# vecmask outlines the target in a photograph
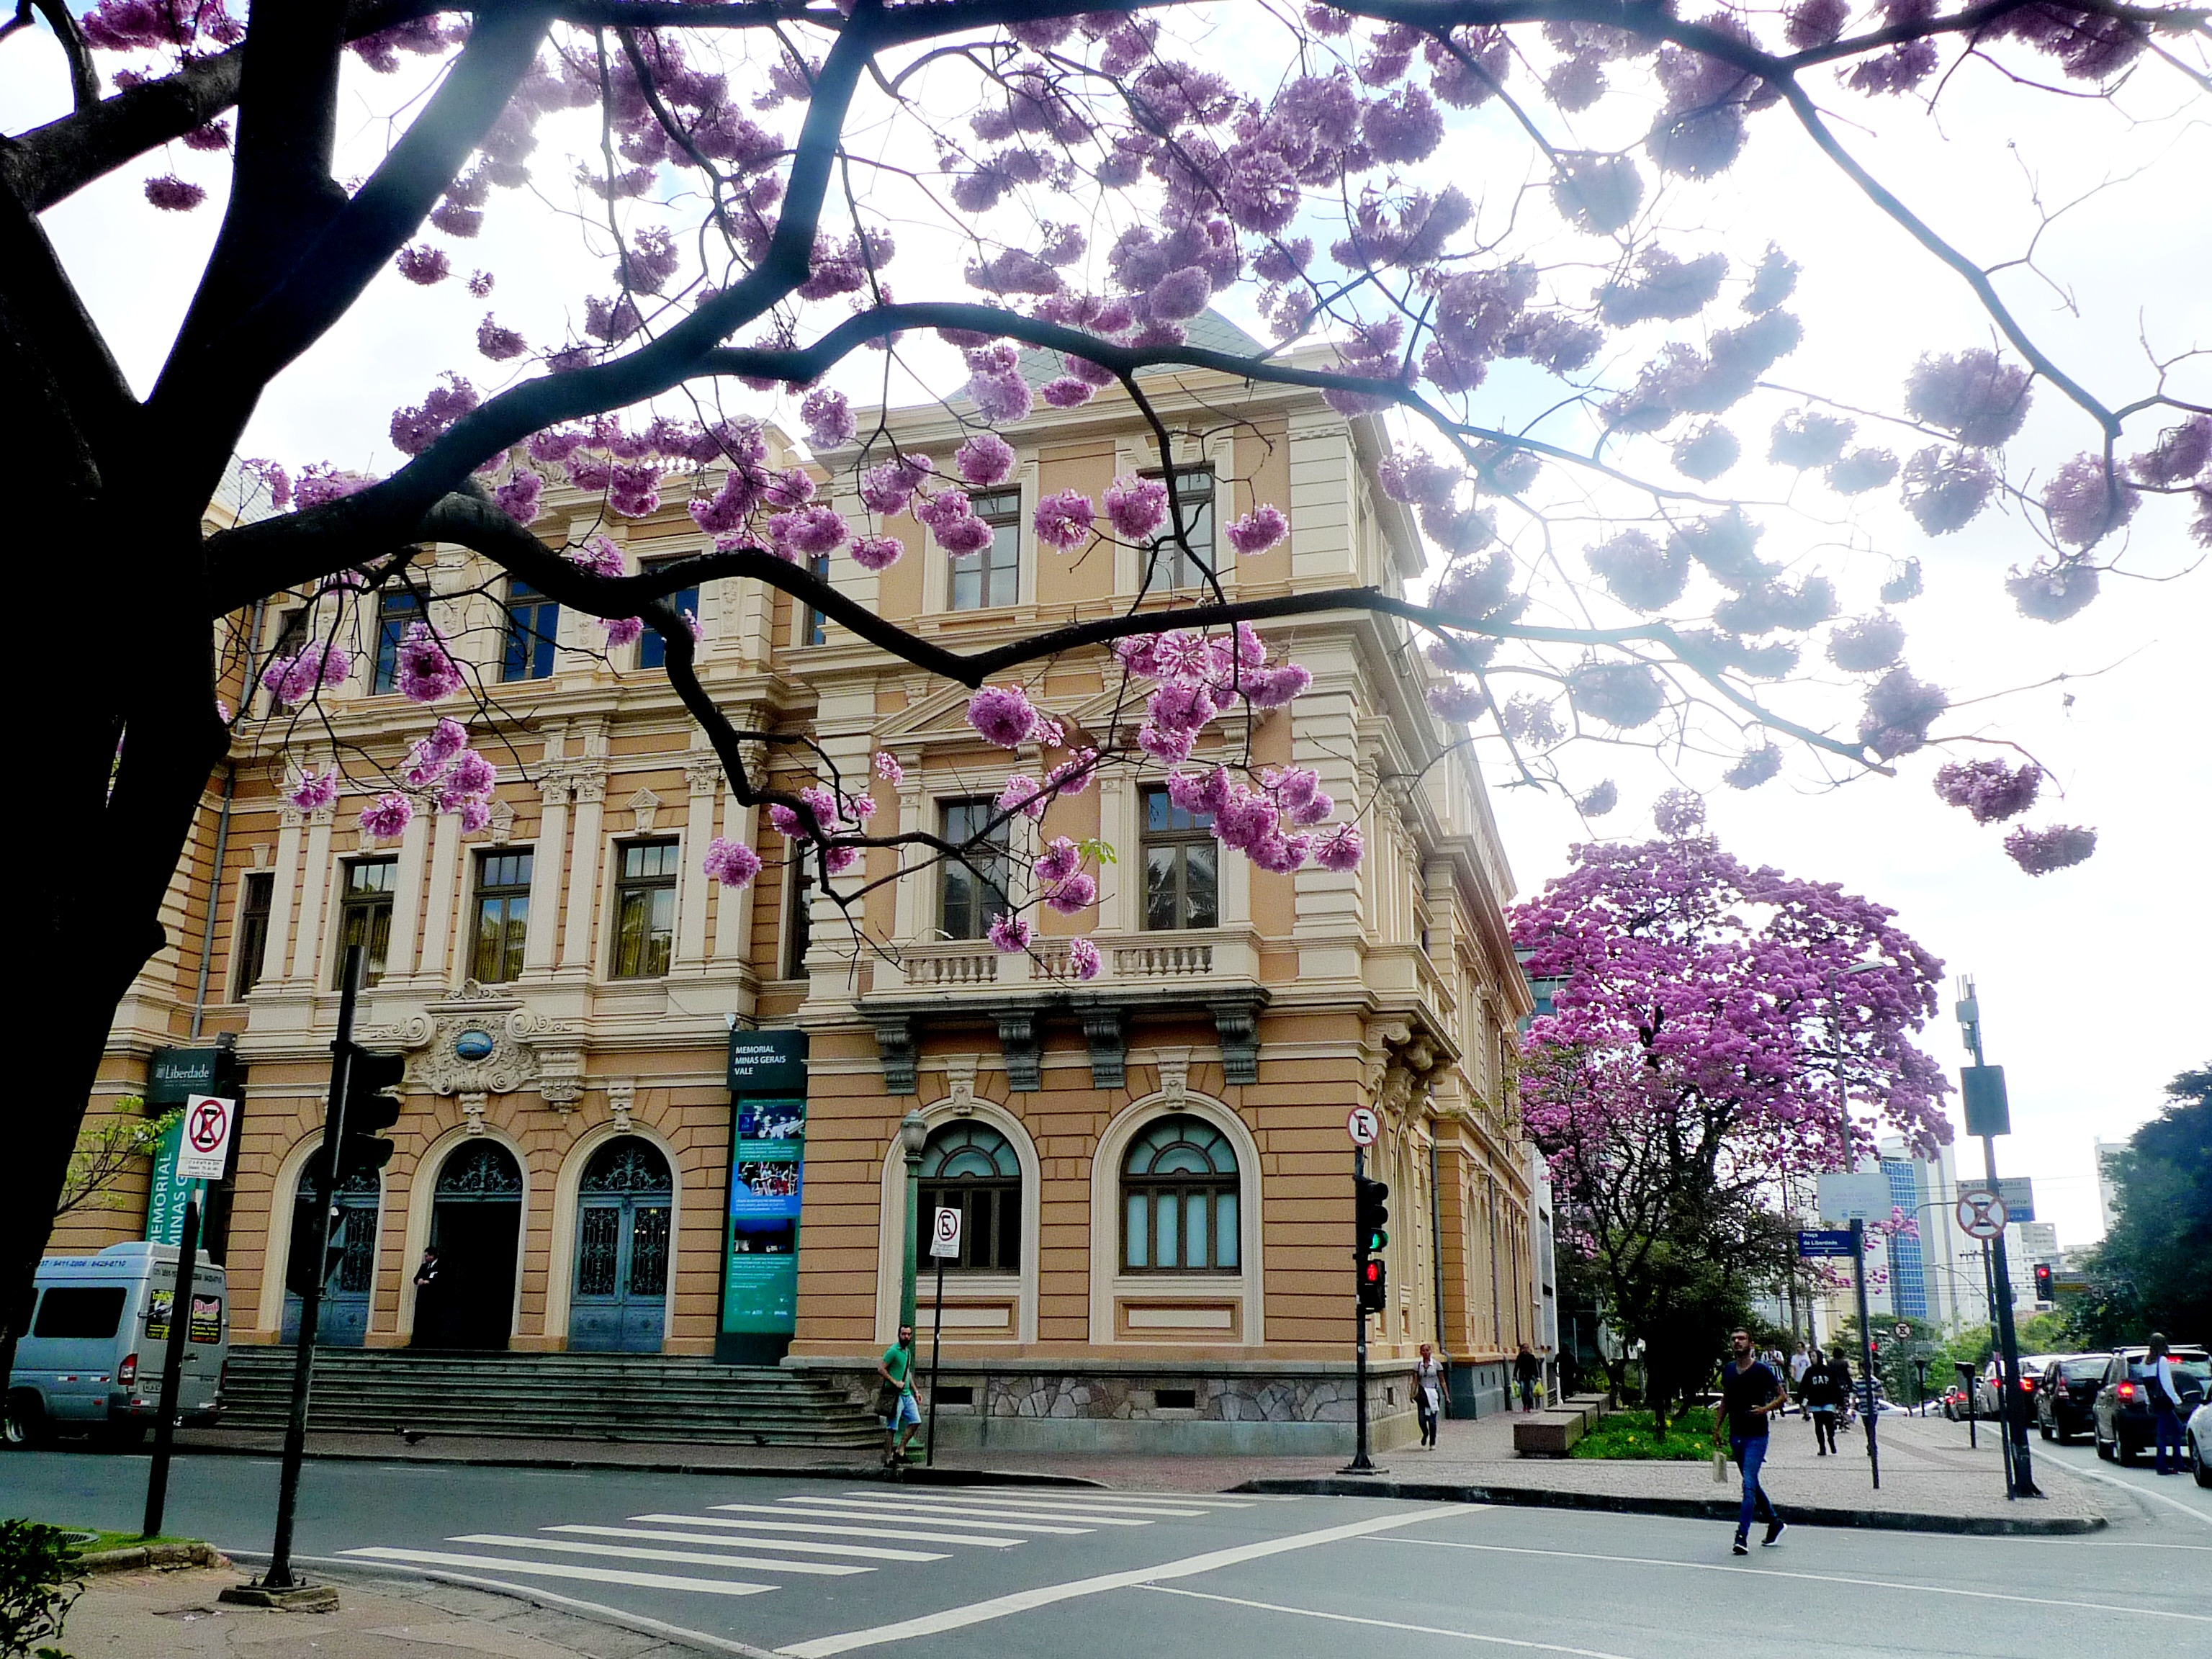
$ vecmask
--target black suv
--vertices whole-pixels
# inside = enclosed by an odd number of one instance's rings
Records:
[[[2108,1362],[2094,1402],[2093,1431],[2100,1456],[2130,1464],[2153,1442],[2154,1431],[2150,1402],[2150,1369],[2145,1362],[2148,1350],[2141,1346],[2116,1351]],[[2173,1346],[2168,1353],[2174,1364],[2175,1381],[2185,1396],[2178,1415],[2185,1422],[2212,1386],[2212,1358],[2203,1346]]]
[[[2112,1357],[2108,1352],[2065,1356],[2053,1360],[2044,1369],[2036,1390],[2034,1411],[2041,1437],[2066,1443],[2081,1432],[2095,1432],[2094,1406]]]

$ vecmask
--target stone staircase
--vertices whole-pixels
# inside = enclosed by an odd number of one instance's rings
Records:
[[[768,1367],[732,1366],[693,1358],[562,1353],[419,1353],[404,1350],[318,1348],[308,1427],[318,1431],[392,1434],[397,1431],[499,1437],[858,1448],[880,1443],[878,1422],[830,1384]],[[256,1346],[231,1349],[222,1426],[281,1433],[288,1419],[294,1356],[290,1347]]]

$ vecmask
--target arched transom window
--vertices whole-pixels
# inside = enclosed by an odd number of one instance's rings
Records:
[[[934,1266],[928,1251],[935,1212],[939,1206],[957,1209],[963,1216],[959,1255],[946,1261],[946,1268],[1012,1273],[1020,1268],[1021,1201],[1020,1167],[1014,1148],[1005,1135],[986,1124],[962,1120],[942,1126],[930,1134],[921,1164],[917,1230],[917,1259],[926,1273]]]
[[[1235,1272],[1241,1268],[1239,1172],[1234,1149],[1224,1133],[1196,1116],[1179,1115],[1161,1119],[1136,1137],[1124,1160],[1121,1182],[1123,1214],[1121,1264],[1125,1271],[1181,1273]]]

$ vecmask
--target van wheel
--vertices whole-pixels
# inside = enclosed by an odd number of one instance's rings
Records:
[[[2116,1428],[2115,1439],[2115,1457],[2122,1466],[2132,1467],[2139,1461],[2140,1449],[2131,1446],[2123,1435]]]
[[[27,1447],[37,1443],[45,1437],[46,1419],[40,1401],[34,1394],[21,1392],[8,1397],[3,1415],[0,1415],[0,1439],[11,1447]]]

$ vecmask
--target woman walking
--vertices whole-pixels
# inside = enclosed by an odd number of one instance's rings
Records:
[[[1430,1343],[1421,1343],[1414,1372],[1415,1400],[1421,1431],[1421,1445],[1430,1449],[1437,1447],[1443,1388],[1443,1369]]]

